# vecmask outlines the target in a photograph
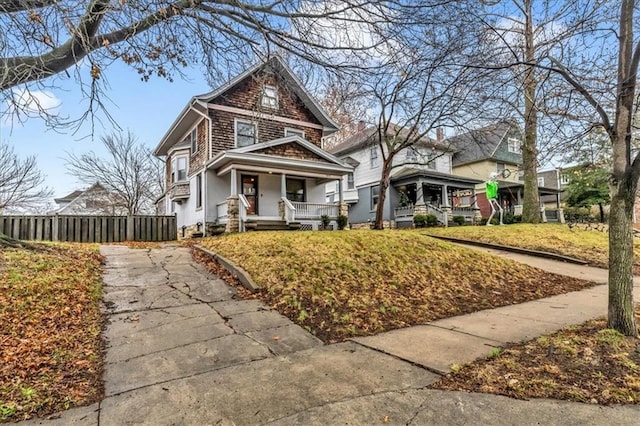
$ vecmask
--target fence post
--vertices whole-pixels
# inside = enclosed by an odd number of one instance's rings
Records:
[[[58,213],[55,213],[54,217],[53,217],[51,241],[58,241],[59,239],[59,217]]]
[[[133,216],[129,215],[128,214],[127,219],[126,236],[125,240],[130,241],[134,241],[134,223]]]

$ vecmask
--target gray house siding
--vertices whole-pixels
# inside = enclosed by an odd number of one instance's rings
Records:
[[[378,185],[375,185],[359,188],[358,189],[358,196],[359,202],[349,206],[349,222],[352,224],[358,224],[370,222],[374,222],[375,218],[375,211],[371,211],[371,188]],[[393,188],[391,191],[387,190],[387,195],[384,204],[384,210],[383,212],[384,220],[390,220],[390,207],[392,202],[396,202],[398,196],[396,191]]]

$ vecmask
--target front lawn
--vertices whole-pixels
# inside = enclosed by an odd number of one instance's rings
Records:
[[[516,247],[543,251],[560,254],[586,261],[593,266],[608,268],[608,233],[592,230],[586,230],[561,224],[514,224],[512,225],[485,227],[487,226],[467,226],[444,228],[433,228],[425,230],[425,233],[452,237]],[[634,268],[635,274],[640,274],[640,242],[636,241],[634,249],[635,257]]]
[[[34,250],[0,248],[0,421],[15,421],[48,414],[79,405],[85,405],[98,401],[103,393],[102,378],[102,345],[100,337],[102,321],[99,305],[101,294],[101,257],[96,246],[63,244],[34,245]]]
[[[598,404],[640,404],[640,347],[638,339],[624,336],[614,330],[606,329],[606,319],[598,319],[523,343],[510,345],[500,352],[496,350],[489,358],[476,361],[461,367],[456,367],[454,371],[433,386],[438,389],[490,393],[523,399],[530,398],[551,398]],[[636,309],[636,317],[640,316],[640,309]]]
[[[355,336],[369,335],[392,329],[429,322],[438,319],[550,296],[589,287],[594,283],[553,274],[505,259],[460,247],[428,237],[414,231],[379,231],[364,230],[337,232],[254,232],[202,239],[202,245],[226,257],[245,269],[262,289],[255,295],[326,342],[340,341]]]

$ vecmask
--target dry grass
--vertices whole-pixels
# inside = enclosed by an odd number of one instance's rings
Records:
[[[560,224],[515,224],[511,225],[487,227],[483,226],[468,226],[444,228],[433,228],[426,231],[426,233],[441,235],[509,246],[513,246],[565,255],[583,260],[594,266],[606,268],[608,264],[608,234],[603,232],[573,228]],[[634,266],[636,273],[640,274],[640,241],[637,241],[634,248],[635,257]]]
[[[462,248],[424,236],[416,231],[376,231],[365,230],[342,232],[273,232],[247,233],[202,239],[202,245],[230,259],[249,272],[262,291],[256,296],[326,341],[339,341],[353,336],[370,335],[383,331],[427,322],[438,319],[550,296],[584,288],[593,283],[549,273],[502,258]]]
[[[102,319],[99,306],[101,291],[101,258],[95,245],[50,244],[34,246],[33,250],[0,248],[0,421],[18,420],[51,413],[74,406],[96,402],[102,394],[102,344],[100,338]]]
[[[606,320],[598,319],[520,344],[511,345],[495,356],[468,364],[447,376],[432,387],[439,389],[491,393],[523,399],[530,398],[551,398],[599,404],[640,404],[640,341],[635,338],[625,337],[614,330],[606,329]],[[636,309],[636,316],[640,316],[640,310]]]

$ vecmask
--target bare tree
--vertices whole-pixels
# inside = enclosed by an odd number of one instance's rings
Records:
[[[0,159],[2,159],[2,166],[0,169],[0,213],[9,210],[24,211],[38,206],[53,194],[49,188],[44,187],[45,178],[37,167],[36,158],[32,156],[22,159],[18,157],[13,148],[5,144],[0,144]]]
[[[158,167],[158,161],[152,154],[150,149],[138,143],[137,138],[130,132],[123,134],[114,134],[100,138],[107,151],[108,156],[103,158],[93,152],[77,155],[68,153],[66,159],[66,166],[68,173],[87,185],[98,183],[109,193],[114,207],[123,207],[129,215],[152,213],[155,200],[162,192],[162,169]],[[102,197],[100,202],[104,203],[106,199]]]
[[[88,113],[100,108],[108,114],[99,96],[109,88],[107,68],[114,62],[123,62],[138,72],[143,81],[156,77],[171,79],[182,75],[185,66],[200,66],[212,81],[234,74],[256,56],[263,56],[275,51],[289,53],[308,61],[336,68],[367,68],[371,59],[380,58],[387,49],[387,40],[392,32],[395,36],[402,34],[401,29],[421,22],[415,18],[439,1],[416,2],[407,0],[331,0],[320,2],[304,0],[159,0],[121,1],[98,0],[1,0],[0,5],[0,28],[4,34],[12,34],[0,43],[0,91],[3,101],[13,104],[12,110],[25,108],[25,98],[30,109],[50,119],[50,124],[61,124],[58,118],[37,102],[36,92],[57,87],[60,82],[70,78],[77,82],[88,102]]]

